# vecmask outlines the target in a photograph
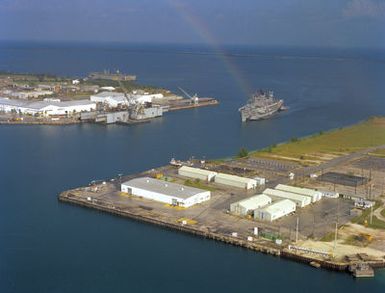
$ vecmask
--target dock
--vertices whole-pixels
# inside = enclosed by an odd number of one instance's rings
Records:
[[[292,245],[296,241],[291,237],[292,233],[283,227],[290,222],[290,216],[275,223],[251,220],[246,217],[239,217],[229,213],[227,209],[230,202],[235,202],[236,196],[247,196],[250,192],[225,187],[218,185],[212,186],[211,200],[187,208],[172,206],[163,203],[133,195],[123,194],[120,190],[120,184],[128,180],[141,177],[151,177],[155,179],[155,175],[163,174],[163,180],[183,184],[184,179],[177,174],[177,168],[173,166],[163,166],[158,168],[136,174],[114,178],[96,183],[62,192],[59,196],[59,201],[112,214],[133,220],[158,226],[164,228],[222,242],[258,252],[288,259],[318,268],[341,272],[347,272],[357,276],[370,275],[367,271],[349,270],[358,261],[373,268],[385,268],[385,258],[367,257],[360,255],[355,258],[336,258],[328,252],[321,252]],[[333,199],[325,199],[325,204],[333,203]],[[255,234],[255,227],[258,227],[259,234]],[[203,182],[201,187],[206,188]],[[312,206],[305,209],[314,209]],[[299,236],[303,238],[308,236]]]

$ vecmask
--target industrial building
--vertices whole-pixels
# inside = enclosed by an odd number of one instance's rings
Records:
[[[209,200],[211,197],[210,191],[203,190],[178,184],[152,178],[148,177],[142,177],[130,180],[121,184],[121,191],[133,195],[177,206],[186,207],[186,208],[199,203]]]
[[[96,109],[96,104],[88,100],[84,100],[64,101],[60,102],[48,101],[32,101],[20,100],[4,98],[0,98],[0,111],[8,113],[14,112],[24,114],[36,115],[47,116],[64,115],[83,112],[84,111],[91,111]]]
[[[215,183],[217,183],[234,187],[246,189],[252,189],[257,187],[257,181],[254,179],[247,178],[234,175],[226,174],[222,173],[218,173],[214,178]]]
[[[288,199],[284,199],[284,200],[279,201],[272,204],[264,208],[255,211],[254,214],[254,218],[266,221],[270,221],[271,222],[296,211],[296,204],[292,201]]]
[[[15,98],[28,100],[29,99],[37,98],[45,96],[49,96],[53,94],[53,91],[43,90],[35,90],[33,91],[29,91],[11,92],[10,95],[11,97],[15,97]]]
[[[97,94],[93,95],[90,96],[90,100],[97,103],[102,103],[107,105],[112,108],[114,108],[125,105],[128,105],[128,102],[124,94],[125,93],[121,93],[106,91],[108,92],[101,92]]]
[[[158,99],[163,98],[163,94],[139,94],[135,93],[129,94],[127,96],[123,93],[109,91],[105,91],[90,96],[90,100],[97,103],[102,103],[107,105],[112,108],[114,108],[125,105],[152,103],[153,99]],[[162,115],[157,115],[160,116]]]
[[[209,182],[213,180],[213,179],[217,174],[217,172],[215,172],[208,170],[186,166],[183,166],[178,169],[178,174],[182,176],[205,181]]]
[[[311,198],[308,196],[301,195],[294,193],[278,190],[268,188],[262,193],[268,196],[272,196],[278,198],[289,199],[296,203],[297,206],[301,208],[311,204]]]
[[[259,194],[242,200],[234,203],[230,204],[230,212],[238,215],[243,216],[250,214],[253,214],[254,210],[261,208],[268,205],[272,203],[272,199],[270,197],[263,194]]]
[[[285,191],[298,194],[307,196],[311,197],[313,203],[318,201],[321,200],[322,196],[322,192],[312,189],[296,187],[282,184],[278,184],[275,188],[277,190]]]

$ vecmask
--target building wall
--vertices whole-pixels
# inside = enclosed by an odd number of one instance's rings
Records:
[[[220,174],[219,174],[214,177],[214,181],[217,183],[221,184],[235,187],[240,188],[247,189],[251,189],[256,187],[256,181],[252,179],[249,179],[248,182],[239,181],[235,179],[220,176]]]
[[[200,171],[199,169],[193,170],[186,170],[186,169],[182,167],[178,169],[178,173],[179,175],[191,178],[198,179],[210,182],[214,177],[216,173],[215,172],[211,172],[207,174],[198,171]]]
[[[277,192],[274,191],[276,190],[269,190],[267,189],[262,193],[268,196],[271,196],[284,199],[288,199],[291,200],[297,204],[297,206],[302,208],[310,204],[312,200],[309,196],[307,196],[296,194],[289,192],[277,190]]]
[[[204,191],[186,199],[178,198],[177,196],[167,195],[151,191],[129,186],[122,184],[121,187],[121,191],[124,192],[129,193],[135,196],[138,196],[156,201],[162,202],[168,204],[173,204],[173,198],[184,207],[189,207],[195,204],[197,204],[208,200],[212,197],[210,191]]]
[[[230,204],[230,212],[238,215],[245,216],[250,213],[269,204],[271,204],[271,199],[269,200],[263,200],[259,201],[256,205],[252,205],[252,209],[250,204],[248,208],[247,203],[245,203],[245,200],[240,201]]]
[[[321,200],[322,196],[322,193],[318,191],[306,188],[302,188],[286,185],[282,184],[278,184],[276,187],[277,190],[280,190],[294,193],[302,195],[311,197],[313,203],[314,202]]]
[[[296,205],[293,201],[292,204],[288,204],[284,207],[281,208],[276,211],[272,212],[264,209],[258,210],[254,211],[254,216],[257,220],[258,219],[271,222],[287,215],[295,211],[296,209]]]

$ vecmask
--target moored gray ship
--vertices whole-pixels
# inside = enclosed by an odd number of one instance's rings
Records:
[[[272,91],[258,90],[249,100],[246,105],[245,105],[239,109],[241,114],[242,122],[257,120],[266,119],[270,117],[274,114],[287,108],[284,105],[284,101],[281,99],[276,99]]]

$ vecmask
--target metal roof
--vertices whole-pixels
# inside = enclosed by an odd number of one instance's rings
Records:
[[[37,110],[41,110],[48,106],[65,107],[74,106],[95,104],[95,103],[89,100],[85,99],[78,100],[64,101],[59,102],[47,101],[34,101],[22,100],[14,99],[0,98],[0,104],[5,105],[13,106],[16,107],[20,107]]]
[[[258,208],[261,204],[263,205],[267,205],[270,201],[271,203],[271,198],[268,196],[263,194],[259,194],[242,200],[236,203],[249,210],[253,210]]]
[[[296,201],[306,204],[310,204],[311,202],[311,197],[294,193],[286,191],[277,190],[269,188],[267,188],[263,193],[269,196],[273,196],[290,199]]]
[[[296,187],[282,184],[279,184],[274,188],[278,190],[286,191],[303,195],[310,196],[314,196],[318,194],[322,194],[320,192],[312,189]]]
[[[114,97],[123,96],[124,98],[124,93],[117,92],[103,91],[105,92],[101,92],[93,95],[91,96],[102,97]]]
[[[178,198],[185,199],[204,192],[209,192],[209,191],[174,183],[156,179],[148,177],[139,177],[141,178],[136,178],[123,183],[121,184],[128,187],[132,187],[149,191],[158,193],[169,196],[173,196]]]
[[[246,184],[250,182],[250,181],[255,182],[257,181],[254,179],[243,177],[238,176],[229,174],[222,173],[218,173],[215,178],[218,178],[227,180],[232,181],[241,182]]]
[[[184,171],[188,172],[195,173],[203,175],[214,175],[218,173],[213,171],[197,168],[195,168],[187,166],[183,166],[179,168],[179,171]]]
[[[294,202],[288,199],[284,199],[284,200],[279,201],[272,204],[266,207],[261,209],[261,210],[269,213],[274,214],[281,211],[282,210],[284,210],[288,208],[291,209],[294,204],[294,208],[296,205]]]

